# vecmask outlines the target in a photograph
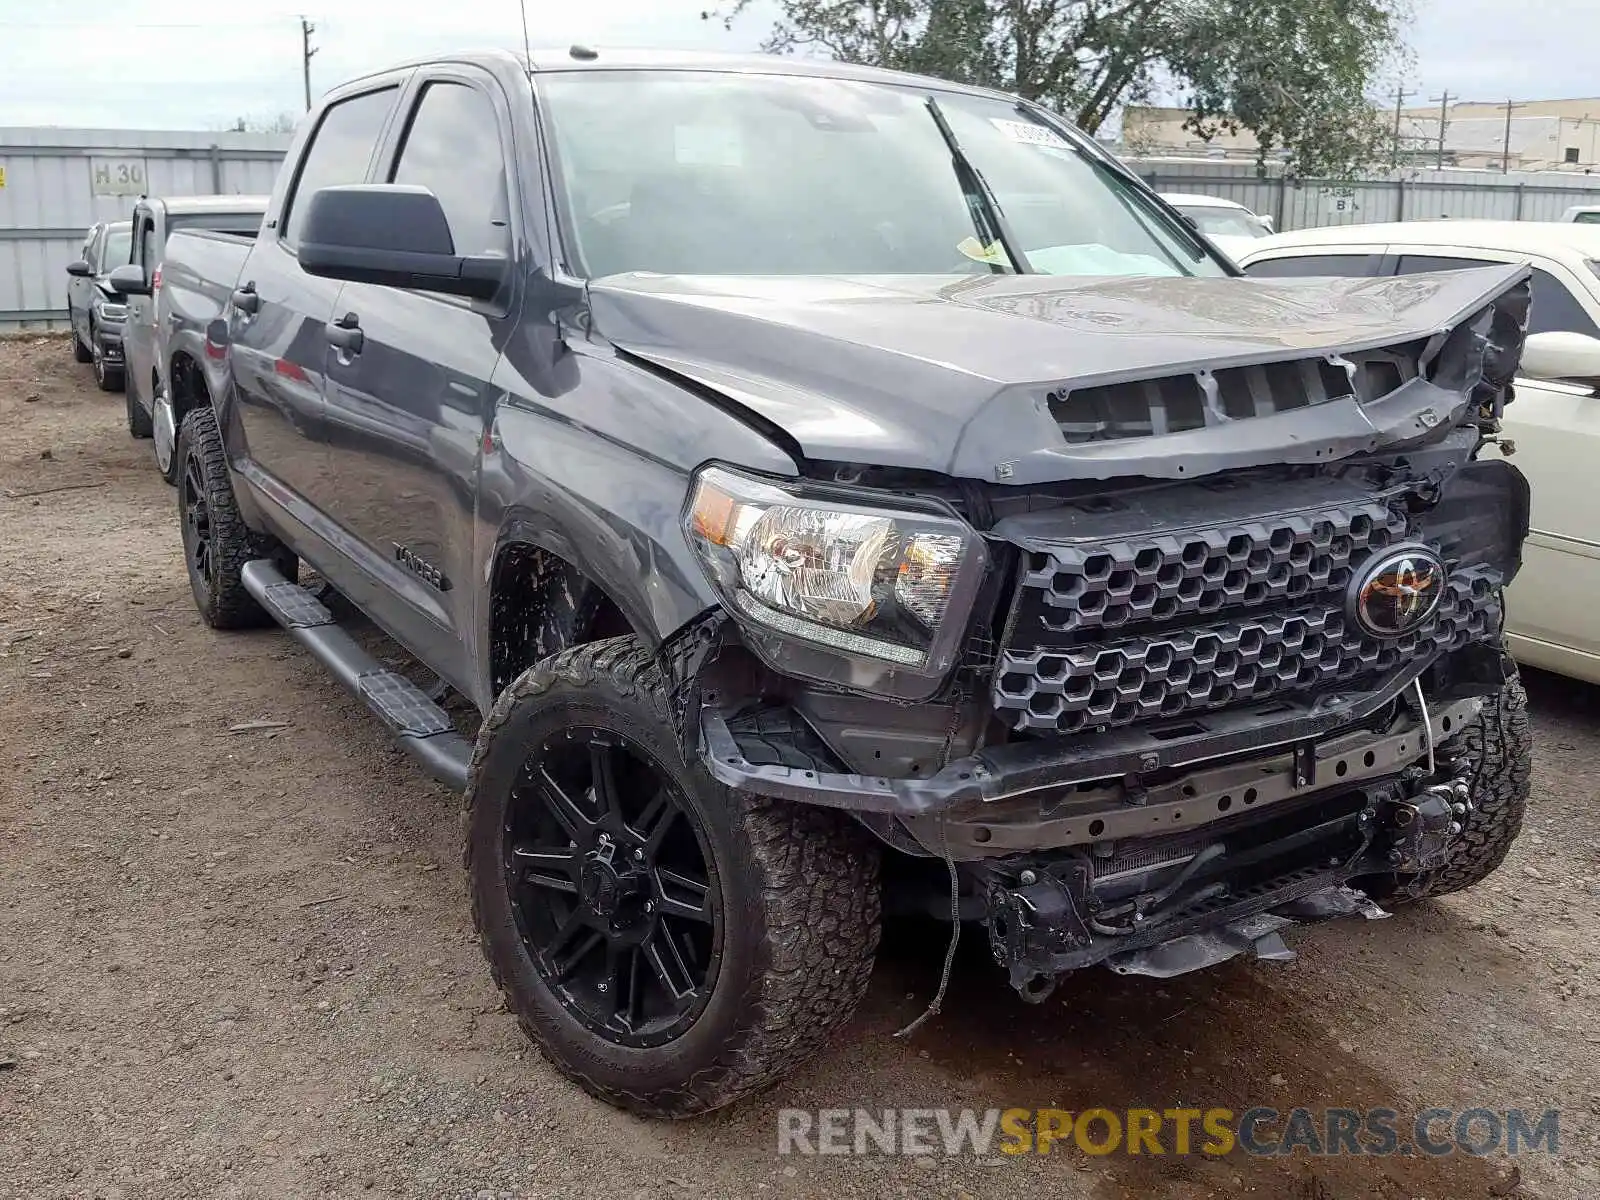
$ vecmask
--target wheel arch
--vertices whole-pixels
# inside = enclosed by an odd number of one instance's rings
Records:
[[[209,405],[211,401],[210,387],[204,368],[185,347],[173,352],[167,367],[168,390],[173,409],[173,428],[180,427],[186,414],[198,405]],[[154,371],[153,377],[152,403],[160,388],[159,371]]]
[[[486,620],[487,673],[491,699],[498,696],[526,667],[572,646],[633,633],[653,648],[661,638],[630,599],[615,595],[572,560],[523,529],[513,528],[499,540],[489,567]]]

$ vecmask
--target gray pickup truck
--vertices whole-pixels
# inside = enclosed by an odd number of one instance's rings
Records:
[[[408,64],[333,90],[298,131],[254,242],[176,232],[166,250],[182,543],[199,612],[216,629],[276,620],[355,691],[431,774],[463,790],[471,908],[493,975],[529,1035],[561,1069],[605,1100],[656,1116],[702,1113],[781,1075],[843,1024],[867,989],[884,910],[929,914],[976,932],[1024,1000],[1041,1001],[1061,974],[1092,966],[1163,977],[1245,954],[1284,959],[1290,926],[1464,889],[1496,870],[1519,830],[1528,796],[1530,743],[1522,689],[1503,647],[1501,592],[1519,568],[1529,490],[1496,443],[1528,322],[1528,271],[1522,266],[1383,279],[1246,279],[1127,169],[1049,112],[1011,96],[836,63],[574,52],[482,55]],[[354,608],[393,636],[438,679],[385,668],[339,622]],[[297,584],[303,562],[342,598]]]
[[[181,230],[210,232],[248,240],[258,231],[268,198],[251,194],[162,198],[141,196],[133,212],[131,262],[113,273],[112,283],[129,301],[121,338],[126,377],[125,392],[129,433],[133,438],[153,438],[157,468],[169,482],[175,482],[173,459],[176,431],[167,400],[168,378],[161,373],[170,358],[164,343],[168,326],[158,310],[163,281],[165,248],[170,235]]]

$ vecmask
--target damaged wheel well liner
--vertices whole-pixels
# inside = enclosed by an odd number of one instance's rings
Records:
[[[496,555],[491,577],[489,633],[489,659],[492,691],[496,696],[528,666],[575,645],[637,632],[615,600],[577,568],[553,552],[526,542],[515,541],[506,543]]]

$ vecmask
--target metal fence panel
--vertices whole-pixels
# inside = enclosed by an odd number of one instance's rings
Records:
[[[1249,162],[1131,158],[1126,161],[1159,191],[1201,193],[1235,201],[1273,219],[1280,230],[1416,219],[1461,219],[1556,220],[1573,204],[1600,204],[1600,177],[1570,172],[1511,172],[1406,169],[1359,180],[1297,179],[1285,176],[1279,164],[1269,164],[1261,171]]]
[[[270,191],[289,139],[285,136],[212,132],[0,128],[0,330],[65,328],[66,265],[78,256],[87,227],[97,222],[127,219],[138,196],[265,193]]]

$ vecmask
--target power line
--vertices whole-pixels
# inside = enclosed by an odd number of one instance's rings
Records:
[[[280,26],[282,21],[261,19],[239,22],[148,22],[117,20],[98,22],[53,22],[0,20],[0,28],[10,28],[71,31],[104,30],[111,32],[127,29],[221,30],[270,28]]]
[[[1526,106],[1521,103],[1514,103],[1509,97],[1503,106],[1506,111],[1505,129],[1504,136],[1502,174],[1509,174],[1510,150],[1512,115],[1514,109]]]
[[[312,57],[318,52],[318,48],[312,47],[310,39],[312,33],[316,31],[316,26],[301,15],[300,20],[302,39],[302,60],[305,110],[309,112],[311,105],[311,91],[310,66]]]
[[[1453,98],[1446,88],[1439,97],[1429,97],[1430,102],[1437,101],[1440,105],[1438,147],[1437,167],[1442,170],[1445,165],[1446,141],[1446,133],[1448,117],[1448,106],[1451,99],[1460,100],[1459,96]]]
[[[1396,104],[1395,109],[1393,155],[1393,165],[1399,166],[1401,131],[1402,114],[1404,101],[1407,97],[1417,94],[1413,91],[1408,91],[1398,86],[1394,93]]]

